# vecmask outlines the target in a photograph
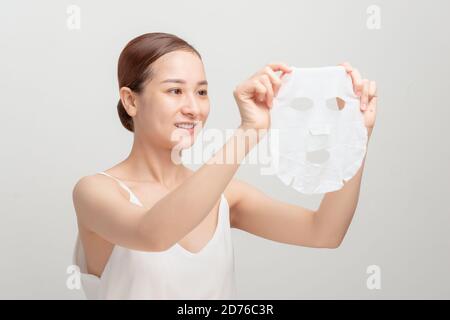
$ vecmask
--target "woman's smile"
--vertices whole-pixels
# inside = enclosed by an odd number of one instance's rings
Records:
[[[196,122],[180,122],[175,124],[176,127],[178,128],[187,130],[190,134],[192,134],[194,133],[194,129],[198,123],[198,121]]]

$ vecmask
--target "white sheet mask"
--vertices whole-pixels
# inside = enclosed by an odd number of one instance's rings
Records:
[[[275,174],[287,185],[302,193],[311,194],[331,192],[342,188],[343,184],[354,176],[360,167],[366,151],[367,138],[367,132],[360,107],[360,98],[354,94],[351,77],[341,65],[335,67],[309,68],[302,68],[292,67],[293,71],[283,76],[280,90],[274,99],[271,111],[271,130],[277,130],[278,144],[271,142],[270,147],[275,166]],[[337,99],[346,103],[343,108],[338,107]],[[269,130],[269,140],[275,135]]]

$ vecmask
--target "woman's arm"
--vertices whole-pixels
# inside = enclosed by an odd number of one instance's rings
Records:
[[[355,176],[351,179],[338,191],[327,193],[322,200],[318,210],[314,211],[299,206],[286,203],[271,198],[255,188],[241,181],[233,181],[230,188],[230,196],[233,200],[233,206],[231,210],[231,216],[232,226],[254,234],[274,241],[302,246],[326,248],[337,248],[341,243],[352,220],[358,201],[362,175],[365,162],[365,156],[362,164]],[[343,65],[352,78],[355,93],[362,99],[360,108],[363,113],[364,121],[370,139],[375,120],[377,103],[376,86],[375,82],[366,79],[362,79],[357,69],[352,68],[347,62]]]
[[[234,179],[229,188],[229,196],[232,200],[233,205],[230,209],[231,226],[273,241],[307,247],[324,248],[337,248],[341,243],[351,222],[357,206],[365,158],[360,168],[353,178],[346,182],[340,190],[333,192],[326,193],[322,200],[318,210],[314,211],[303,207],[283,202],[270,197],[254,187],[242,181]]]
[[[341,243],[351,222],[357,206],[364,161],[356,175],[351,179],[338,191],[327,193],[322,200],[319,209],[315,211],[296,205],[273,199],[256,188],[240,180],[233,179],[228,191],[233,204],[230,208],[231,226],[264,238],[278,242],[306,247],[323,248],[337,248]]]
[[[258,137],[251,135],[252,131],[246,131],[246,127],[241,125],[227,141],[223,147],[199,169],[178,187],[156,203],[142,218],[140,232],[145,235],[150,243],[159,243],[159,247],[163,250],[169,248],[180,240],[200,223],[212,209],[234,175],[241,162],[252,148],[259,142]]]
[[[318,210],[316,212],[314,221],[317,237],[326,243],[329,243],[334,248],[338,247],[342,242],[351,222],[358,203],[361,181],[365,160],[364,158],[362,165],[354,177],[344,184],[344,185],[340,190],[332,192],[326,193],[322,200]]]
[[[241,116],[241,125],[227,141],[223,147],[199,169],[174,190],[155,203],[150,209],[146,210],[130,203],[126,198],[118,196],[117,185],[112,183],[111,179],[91,176],[82,178],[75,186],[73,192],[73,200],[79,222],[89,230],[98,234],[109,242],[137,250],[156,251],[166,250],[183,238],[201,222],[208,215],[227,186],[247,153],[257,144],[266,131],[261,129],[268,129],[269,120],[269,108],[268,101],[272,100],[274,87],[278,89],[281,83],[274,71],[290,72],[288,67],[282,64],[270,64],[237,87],[233,93],[237,102]]]
[[[358,203],[361,181],[365,163],[365,156],[362,164],[355,176],[351,179],[338,191],[327,193],[324,197],[315,216],[315,229],[317,233],[317,237],[328,243],[334,244],[335,248],[341,244],[351,222]],[[343,65],[351,76],[355,93],[360,97],[361,103],[360,108],[363,115],[364,123],[367,129],[368,137],[369,142],[375,121],[377,102],[376,82],[366,79],[362,79],[358,70],[354,68],[348,63],[343,63]]]
[[[109,242],[133,249],[147,251],[159,251],[167,249],[180,240],[200,223],[212,209],[244,158],[257,142],[244,131],[245,127],[240,126],[228,140],[224,146],[199,169],[174,190],[169,193],[148,209],[130,203],[127,197],[121,195],[121,191],[116,182],[111,179],[96,175],[83,177],[76,184],[73,190],[73,201],[78,220],[86,229],[97,234]],[[234,159],[225,157],[235,155]]]
[[[141,233],[147,235],[149,242],[160,243],[160,247],[164,249],[171,247],[186,235],[202,221],[214,206],[217,200],[230,182],[241,162],[247,154],[260,140],[270,126],[270,109],[272,100],[281,85],[281,80],[274,72],[281,71],[281,77],[285,74],[291,72],[290,68],[282,63],[273,63],[267,65],[235,88],[233,94],[238,106],[241,117],[241,125],[220,151],[175,190],[156,203],[144,217],[141,224]]]

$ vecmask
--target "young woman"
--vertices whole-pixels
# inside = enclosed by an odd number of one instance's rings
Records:
[[[173,159],[174,149],[182,143],[186,148],[191,146],[200,127],[206,122],[210,109],[205,71],[200,54],[188,43],[174,35],[163,33],[148,33],[131,40],[119,56],[118,73],[120,100],[117,107],[120,120],[124,127],[133,133],[134,141],[128,157],[108,170],[80,178],[72,191],[79,232],[73,260],[80,267],[83,286],[88,298],[113,299],[236,299],[233,251],[229,228],[238,228],[261,237],[284,243],[317,248],[337,248],[342,241],[351,221],[357,205],[364,162],[358,172],[341,190],[325,194],[318,210],[314,211],[274,199],[252,186],[233,177],[240,163],[261,138],[248,139],[247,131],[268,129],[270,125],[270,109],[281,84],[280,79],[292,70],[284,63],[270,63],[234,89],[234,95],[241,118],[241,123],[232,136],[208,161],[194,172]],[[376,107],[375,82],[362,79],[357,69],[344,62],[345,68],[352,78],[355,92],[361,97],[361,106],[369,136],[374,124]],[[233,161],[219,161],[231,152]],[[179,132],[178,139],[174,139],[174,132]]]

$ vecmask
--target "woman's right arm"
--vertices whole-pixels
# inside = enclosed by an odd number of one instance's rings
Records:
[[[79,221],[86,227],[110,242],[133,249],[148,251],[164,251],[182,239],[202,221],[212,209],[236,172],[241,162],[252,148],[258,143],[270,125],[270,115],[269,110],[272,106],[272,101],[282,83],[275,72],[281,71],[283,75],[291,71],[287,65],[274,63],[266,66],[235,88],[234,95],[241,117],[241,125],[220,149],[199,169],[174,190],[155,203],[150,209],[146,210],[132,204],[123,197],[112,196],[117,192],[117,186],[108,181],[92,183],[93,177],[83,177],[76,185],[73,191],[73,200]]]
[[[175,189],[157,202],[148,210],[132,204],[124,197],[119,195],[118,186],[116,182],[110,179],[99,179],[99,177],[87,176],[79,180],[73,190],[73,201],[78,219],[85,227],[112,243],[137,250],[150,251],[159,251],[166,250],[179,241],[200,223],[212,209],[237,170],[241,162],[259,139],[251,136],[252,130],[246,132],[247,126],[241,125],[220,149],[199,169]]]

